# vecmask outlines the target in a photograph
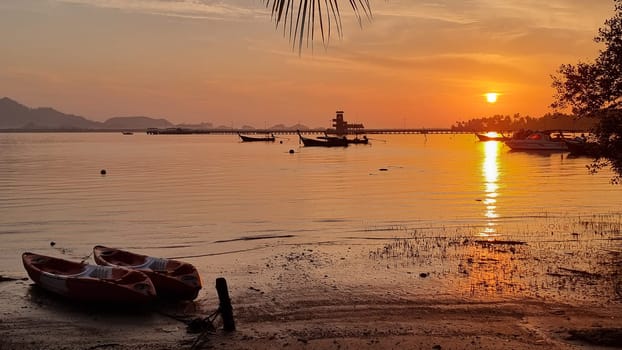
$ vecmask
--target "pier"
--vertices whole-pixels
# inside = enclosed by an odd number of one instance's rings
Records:
[[[309,128],[297,130],[293,128],[275,129],[245,129],[227,128],[199,129],[183,128],[177,127],[162,129],[151,128],[146,130],[146,133],[155,135],[164,134],[249,134],[259,134],[292,135],[301,134],[328,134],[340,136],[352,135],[375,134],[469,134],[486,132],[488,130],[458,130],[450,128],[365,128],[362,123],[351,123],[344,120],[344,111],[338,110],[334,119],[332,119],[332,128]],[[584,130],[554,130],[568,133],[587,132]],[[515,130],[495,130],[498,132],[513,133]]]
[[[247,134],[262,134],[289,135],[296,135],[298,131],[302,134],[314,134],[335,133],[328,129],[323,129],[319,128],[295,130],[289,129],[200,129],[172,128],[160,129],[152,129],[146,129],[146,134],[155,135],[178,134],[233,134],[237,135],[238,133]],[[355,131],[349,131],[345,134],[351,135],[362,134],[471,134],[475,132],[471,131],[460,131],[447,128],[384,128],[378,129],[358,129]]]
[[[441,134],[472,133],[472,131],[456,131],[449,128],[388,128],[366,129],[362,123],[350,123],[344,120],[344,111],[338,110],[334,119],[332,119],[332,128],[325,129],[321,128],[301,129],[300,130],[291,128],[283,129],[240,129],[228,128],[206,129],[175,128],[157,129],[155,128],[147,129],[146,133],[155,135],[162,134],[236,134],[240,133],[247,134],[273,134],[288,135],[301,133],[302,134],[333,134],[338,136],[370,134]]]

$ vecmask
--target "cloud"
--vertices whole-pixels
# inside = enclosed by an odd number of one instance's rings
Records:
[[[242,5],[241,1],[230,1],[226,2],[210,0],[134,0],[130,1],[124,0],[55,0],[60,3],[84,5],[108,9],[116,9],[129,12],[166,16],[200,19],[221,20],[237,20],[245,18],[253,18],[259,16],[265,16],[269,12],[261,6],[251,8]]]
[[[394,0],[385,2],[381,1],[374,3],[375,15],[430,20],[441,22],[460,24],[483,23],[501,21],[508,19],[514,22],[521,21],[524,26],[554,29],[593,30],[597,26],[601,24],[606,15],[612,12],[613,8],[611,1],[559,0],[542,1],[538,0],[447,0],[427,1]]]

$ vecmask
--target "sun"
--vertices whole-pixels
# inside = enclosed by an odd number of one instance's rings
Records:
[[[500,93],[491,92],[489,92],[484,94],[485,97],[487,102],[492,104],[496,102],[498,102],[497,101],[499,94]]]

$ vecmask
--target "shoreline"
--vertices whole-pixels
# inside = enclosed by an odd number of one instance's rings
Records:
[[[263,255],[250,256],[240,253],[225,257],[205,257],[196,262],[198,266],[220,266],[216,269],[201,268],[204,289],[195,302],[170,304],[160,303],[146,310],[109,309],[104,307],[77,305],[41,290],[30,281],[16,280],[0,282],[1,305],[0,310],[0,349],[191,349],[201,334],[187,332],[186,322],[212,314],[219,306],[213,281],[223,275],[228,281],[237,331],[228,333],[223,331],[220,318],[216,322],[217,329],[204,334],[199,349],[380,349],[595,349],[614,348],[622,343],[622,302],[614,299],[562,301],[545,297],[533,297],[524,292],[511,295],[480,294],[475,296],[448,292],[444,284],[454,282],[433,273],[424,277],[415,270],[379,268],[367,256],[371,246],[363,246],[358,249],[316,244],[282,246]]]
[[[188,321],[208,314],[206,300],[200,300],[195,304],[162,305],[146,310],[110,310],[73,305],[16,282],[13,286],[0,287],[3,294],[11,293],[12,311],[3,306],[3,319],[0,323],[0,349],[191,349],[199,337],[204,340],[196,349],[272,349],[276,348],[297,349],[501,349],[600,349],[606,346],[613,348],[622,344],[621,306],[588,307],[528,300],[486,301],[468,301],[456,299],[433,298],[417,300],[390,298],[365,293],[354,296],[318,294],[310,291],[307,296],[282,303],[272,299],[287,297],[263,295],[260,291],[249,289],[247,293],[234,297],[246,302],[233,304],[237,330],[229,333],[223,331],[220,319],[215,324],[218,329],[202,334],[188,333],[186,324],[172,316],[183,317]],[[26,288],[32,299],[19,303],[16,296]]]

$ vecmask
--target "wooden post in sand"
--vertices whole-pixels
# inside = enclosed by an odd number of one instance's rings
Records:
[[[219,310],[221,314],[223,321],[223,327],[225,331],[235,331],[235,324],[233,316],[232,307],[228,291],[227,283],[225,279],[221,277],[216,279],[216,287],[219,299]]]

